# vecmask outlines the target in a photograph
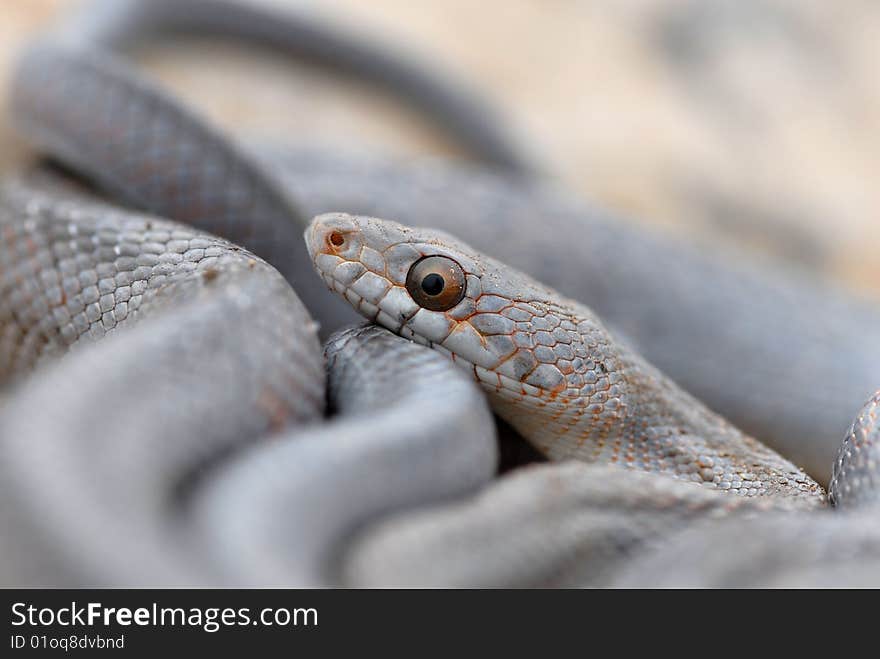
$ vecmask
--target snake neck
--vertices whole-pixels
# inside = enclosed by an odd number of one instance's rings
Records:
[[[744,495],[787,494],[823,499],[822,488],[799,469],[759,442],[744,434],[688,394],[610,333],[585,306],[532,302],[528,304],[535,317],[521,324],[524,337],[513,339],[527,348],[529,358],[518,356],[508,365],[502,364],[494,379],[474,368],[475,375],[489,395],[495,411],[551,459],[576,459],[663,474]],[[513,384],[511,376],[524,368],[517,360],[528,363],[531,369]]]

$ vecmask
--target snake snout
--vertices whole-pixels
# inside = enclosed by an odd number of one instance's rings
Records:
[[[313,262],[317,265],[317,259],[322,254],[330,254],[344,256],[347,252],[351,252],[358,242],[357,235],[357,225],[354,217],[343,213],[327,213],[315,217],[305,232],[304,236],[309,254]]]

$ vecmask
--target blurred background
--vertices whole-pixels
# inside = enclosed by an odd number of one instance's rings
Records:
[[[586,197],[635,221],[703,238],[738,243],[764,255],[827,270],[852,285],[880,296],[880,187],[876,181],[880,165],[880,4],[871,0],[496,0],[480,3],[463,0],[324,0],[320,2],[276,0],[265,4],[305,6],[329,19],[357,26],[392,44],[403,44],[466,79],[503,110],[554,176]],[[364,145],[403,154],[432,153],[454,156],[424,122],[366,85],[228,43],[186,41],[145,54],[144,66],[205,114],[235,133]],[[32,0],[0,4],[0,89],[4,89],[11,60],[19,46],[76,0]],[[21,165],[28,156],[0,114],[0,173]]]

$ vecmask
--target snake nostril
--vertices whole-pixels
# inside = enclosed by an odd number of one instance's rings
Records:
[[[343,244],[345,240],[344,235],[338,231],[334,231],[329,234],[328,239],[331,245],[335,247],[339,247]]]

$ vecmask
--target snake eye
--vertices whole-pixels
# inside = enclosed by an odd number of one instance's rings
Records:
[[[419,260],[409,270],[406,281],[406,288],[413,300],[423,308],[433,311],[445,311],[452,308],[460,302],[464,296],[466,287],[466,280],[464,272],[460,265],[450,258],[439,256],[429,256]]]

